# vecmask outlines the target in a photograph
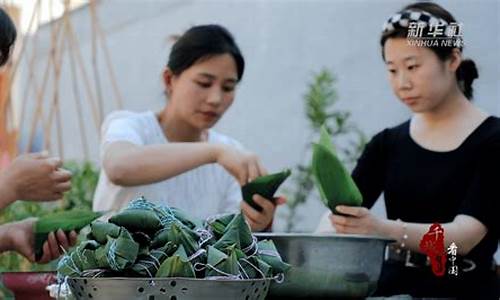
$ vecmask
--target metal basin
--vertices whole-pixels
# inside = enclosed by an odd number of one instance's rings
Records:
[[[173,278],[68,278],[68,283],[73,295],[79,300],[165,300],[264,300],[268,292],[271,279],[230,280],[225,278],[213,279]]]
[[[291,269],[285,274],[285,281],[280,284],[273,282],[271,285],[269,295],[275,298],[282,297],[286,298],[331,297],[351,297],[356,298],[369,296],[375,291],[382,267],[386,245],[394,240],[381,237],[361,235],[348,235],[332,234],[328,235],[310,234],[296,234],[260,233],[255,235],[260,239],[269,239],[273,240],[280,254],[285,261],[292,265]]]

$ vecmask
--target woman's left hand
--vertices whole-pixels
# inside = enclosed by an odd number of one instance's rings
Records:
[[[34,235],[33,228],[36,218],[29,218],[21,221],[8,224],[9,228],[8,235],[10,237],[11,249],[16,251],[32,262],[35,262],[42,264],[47,263],[57,258],[63,254],[61,247],[67,250],[77,242],[77,233],[73,230],[68,234],[66,234],[60,229],[55,232],[51,232],[48,236],[48,240],[43,243],[43,257],[37,261],[35,261],[34,245]]]
[[[357,207],[340,205],[336,207],[337,212],[344,214],[345,216],[333,214],[329,214],[330,221],[338,233],[353,234],[380,235],[384,235],[382,229],[384,221],[373,215],[366,207]]]
[[[255,194],[253,197],[253,201],[261,207],[262,207],[262,211],[259,212],[244,201],[241,201],[241,208],[246,219],[251,227],[252,231],[262,231],[271,227],[273,220],[275,212],[277,206],[286,203],[286,198],[282,197],[276,198],[274,203],[271,201],[262,197],[262,196]]]

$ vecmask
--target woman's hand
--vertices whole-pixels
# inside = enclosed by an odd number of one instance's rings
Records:
[[[262,165],[258,156],[250,152],[239,150],[231,146],[221,145],[216,152],[216,156],[215,161],[225,168],[230,174],[236,178],[240,185],[242,186],[260,176],[266,175],[268,173]]]
[[[60,159],[55,157],[50,157],[45,153],[35,153],[18,156],[0,175],[0,190],[2,194],[2,200],[3,206],[7,206],[8,204],[18,200],[47,201],[61,199],[64,192],[68,191],[70,187],[71,172],[61,169],[62,163]]]
[[[17,222],[16,222],[3,225],[8,227],[7,234],[10,242],[10,246],[8,250],[14,250],[22,255],[32,262],[35,262],[33,225],[36,221],[36,218],[30,218]],[[52,232],[48,235],[48,239],[43,245],[43,255],[41,259],[36,262],[39,263],[47,263],[59,257],[63,252],[61,247],[67,250],[77,242],[77,233],[73,230],[67,235],[60,229],[56,232]]]
[[[340,205],[336,207],[337,212],[344,214],[345,216],[333,214],[330,214],[330,221],[338,233],[353,234],[380,235],[384,235],[383,229],[384,221],[373,215],[366,207],[356,207]]]
[[[262,197],[262,196],[255,194],[253,197],[253,201],[263,209],[260,212],[256,210],[243,200],[241,203],[241,208],[246,219],[251,227],[252,231],[262,231],[271,227],[276,209],[277,206],[286,203],[286,198],[282,197],[275,198],[275,204],[269,200]]]

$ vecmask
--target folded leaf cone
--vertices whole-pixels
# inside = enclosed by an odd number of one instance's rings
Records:
[[[213,246],[219,250],[224,251],[228,247],[235,245],[239,248],[243,250],[250,247],[253,242],[253,238],[251,230],[248,224],[242,214],[237,214],[226,227],[223,235]]]
[[[320,193],[322,200],[325,204],[332,212],[336,213],[335,207],[339,205],[358,206],[362,204],[362,195],[351,176],[337,157],[325,128],[323,126],[320,140],[320,144],[313,144],[312,170],[316,181],[316,185]]]
[[[195,273],[194,269],[192,265],[189,261],[185,250],[182,244],[172,256],[167,258],[161,265],[155,277],[182,277],[193,278],[195,277]]]
[[[248,183],[242,187],[242,195],[245,202],[246,202],[255,209],[259,211],[263,211],[261,207],[253,201],[253,195],[257,194],[269,200],[274,201],[274,195],[277,190],[280,186],[291,174],[291,170],[287,169],[283,171],[276,173],[258,177],[252,181]]]
[[[283,261],[272,240],[263,240],[258,242],[258,252],[259,258],[272,267],[274,274],[281,273],[285,273],[291,266]]]

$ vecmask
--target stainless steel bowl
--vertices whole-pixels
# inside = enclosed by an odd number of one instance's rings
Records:
[[[258,233],[258,239],[269,239],[273,240],[284,261],[292,265],[291,269],[285,274],[285,280],[282,284],[275,283],[271,284],[269,295],[273,297],[300,298],[317,297],[367,297],[375,291],[382,267],[386,245],[394,240],[381,237],[361,235],[348,235],[332,234],[328,235],[308,234],[300,234]]]
[[[139,300],[220,300],[226,299],[231,300],[264,300],[268,292],[271,279],[230,280],[225,278],[213,279],[169,278],[68,278],[68,284],[73,294],[77,300],[130,300],[134,299]]]

